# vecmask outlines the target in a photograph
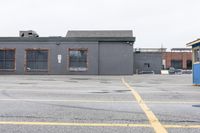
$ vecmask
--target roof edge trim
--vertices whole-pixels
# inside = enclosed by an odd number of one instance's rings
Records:
[[[196,44],[199,43],[200,43],[200,39],[198,39],[196,40],[186,44],[187,46],[191,46]]]

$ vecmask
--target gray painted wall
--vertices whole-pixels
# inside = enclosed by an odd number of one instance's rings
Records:
[[[153,71],[156,73],[154,74],[159,74],[161,73],[162,65],[162,53],[158,52],[143,52],[137,53],[138,52],[134,53],[134,73],[140,72],[139,73],[142,71]],[[150,65],[150,66],[149,68],[146,64],[145,66],[145,63],[149,63]]]
[[[127,74],[125,75],[132,74],[133,74],[133,46],[125,42],[124,43],[114,42],[100,42],[99,49],[99,55],[100,59],[99,64],[99,73],[104,75],[109,74],[116,74],[120,75]]]
[[[78,74],[88,75],[109,74],[113,75],[124,74],[133,74],[133,46],[127,45],[126,43],[120,42],[115,42],[117,43],[111,42],[76,42],[61,42],[60,45],[56,45],[56,42],[0,42],[0,48],[16,48],[16,71],[10,72],[0,71],[0,74],[51,74],[66,75],[71,74],[69,75]],[[49,49],[49,71],[47,72],[25,72],[24,67],[25,69],[25,49],[29,49],[27,48],[34,48]],[[88,50],[88,70],[84,72],[70,72],[68,66],[68,49],[70,48],[87,48]],[[57,60],[57,55],[58,55],[61,54],[62,56],[62,61],[60,65]]]

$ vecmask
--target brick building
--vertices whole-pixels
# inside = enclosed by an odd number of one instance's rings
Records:
[[[189,48],[172,48],[170,52],[163,52],[163,68],[165,69],[169,69],[170,67],[174,67],[176,69],[192,69],[192,50]]]

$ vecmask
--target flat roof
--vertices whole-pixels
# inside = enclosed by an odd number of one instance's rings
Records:
[[[129,42],[134,43],[135,41],[135,37],[133,37],[133,33],[132,30],[90,30],[70,30],[69,32],[68,30],[66,37],[57,36],[43,37],[31,37],[33,36],[27,37],[0,37],[0,42],[76,42],[80,41],[85,42],[98,42],[102,41],[115,42]]]
[[[69,30],[67,33],[66,37],[133,37],[133,33],[132,30]]]
[[[135,52],[166,52],[167,48],[135,48],[135,50],[134,48]]]
[[[189,48],[172,48],[171,51],[191,51],[193,49]]]

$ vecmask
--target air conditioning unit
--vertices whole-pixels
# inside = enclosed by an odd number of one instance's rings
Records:
[[[39,36],[36,32],[32,30],[27,30],[29,31],[20,31],[19,34],[20,37],[39,37]]]

